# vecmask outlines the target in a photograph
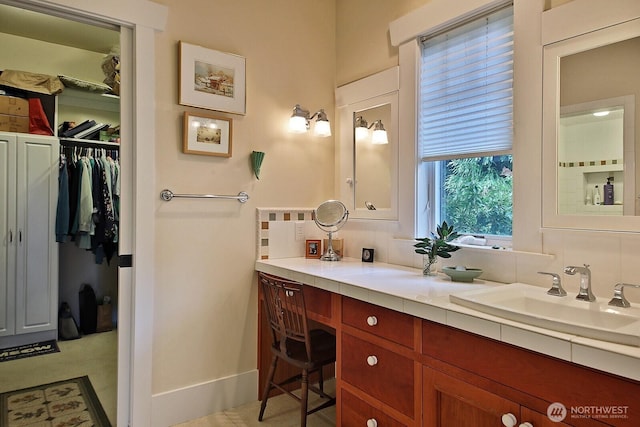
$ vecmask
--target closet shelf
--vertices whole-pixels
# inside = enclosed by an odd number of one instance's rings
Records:
[[[59,138],[61,145],[73,145],[90,148],[107,148],[105,147],[114,148],[119,148],[121,143],[103,141],[91,140],[87,140],[75,138]]]

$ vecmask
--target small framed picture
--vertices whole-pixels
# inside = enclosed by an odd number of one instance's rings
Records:
[[[321,240],[306,240],[305,251],[305,258],[320,258],[322,254],[321,251]]]
[[[185,111],[184,115],[183,148],[183,153],[225,157],[231,157],[232,153],[232,120],[228,118],[219,117],[201,114],[193,115]]]
[[[244,115],[245,111],[245,58],[240,56],[186,43],[180,42],[179,47],[180,53],[179,104],[184,105]]]
[[[374,258],[374,249],[368,248],[363,248],[362,251],[362,262],[373,262]]]

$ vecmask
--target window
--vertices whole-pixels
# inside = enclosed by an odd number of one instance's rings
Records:
[[[508,6],[488,13],[440,33],[421,38],[418,127],[418,137],[422,186],[428,194],[427,208],[419,220],[430,224],[429,229],[435,229],[434,224],[445,220],[456,227],[459,232],[474,234],[511,236],[512,226],[512,146],[513,20],[513,6]]]

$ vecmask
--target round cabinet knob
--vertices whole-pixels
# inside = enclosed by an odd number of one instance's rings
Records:
[[[519,427],[533,427],[533,424],[532,424],[528,422],[521,423]]]
[[[372,418],[367,420],[367,427],[377,427],[378,425],[377,420],[374,418]]]
[[[369,366],[375,366],[378,362],[378,360],[376,356],[375,355],[371,355],[367,357],[367,362]]]
[[[346,181],[347,184],[352,185],[354,184],[352,183],[354,183],[352,178],[347,178]]]
[[[367,319],[367,323],[369,326],[373,326],[377,325],[378,321],[376,316],[369,316]]]
[[[503,415],[502,416],[501,420],[504,426],[509,427],[514,427],[517,425],[517,421],[516,416],[510,413],[507,413]]]

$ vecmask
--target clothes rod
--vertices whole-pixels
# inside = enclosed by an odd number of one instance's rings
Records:
[[[171,190],[165,189],[160,193],[161,199],[165,201],[171,201],[174,197],[179,198],[196,198],[219,199],[233,199],[237,200],[241,203],[245,203],[249,198],[248,194],[244,191],[240,192],[237,196],[225,195],[196,194],[174,194]]]
[[[110,150],[119,150],[120,146],[120,143],[115,143],[103,141],[104,142],[89,140],[79,140],[59,138],[60,144],[64,146],[73,146],[85,148],[98,148]]]

